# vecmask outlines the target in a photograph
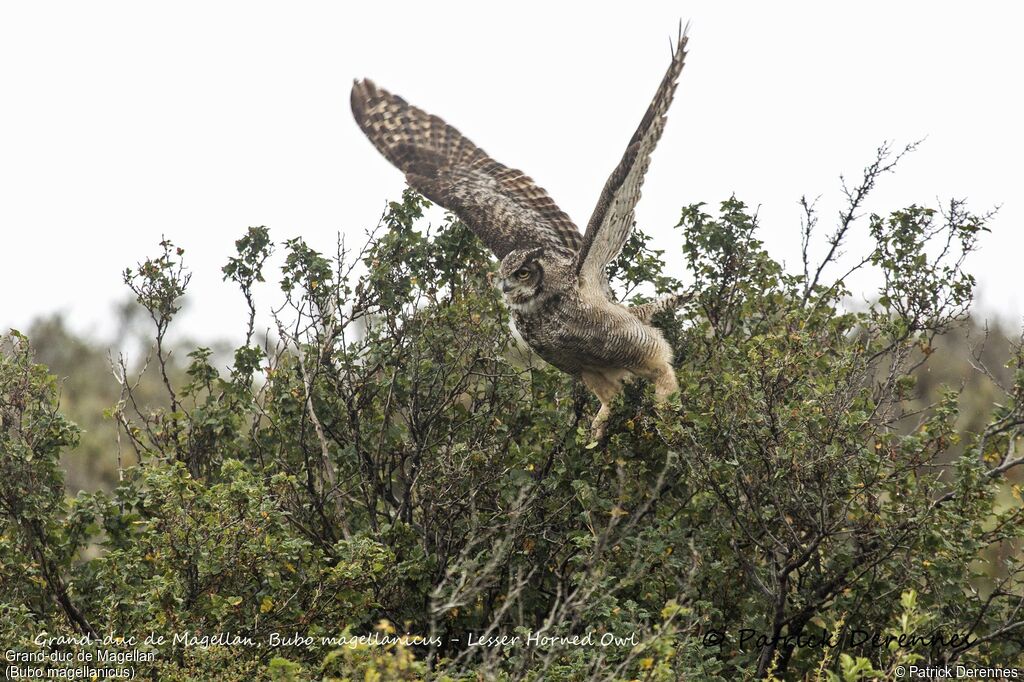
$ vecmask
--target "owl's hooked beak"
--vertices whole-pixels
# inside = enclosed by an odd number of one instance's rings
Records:
[[[508,280],[502,279],[500,282],[500,288],[503,293],[507,293],[513,289]]]

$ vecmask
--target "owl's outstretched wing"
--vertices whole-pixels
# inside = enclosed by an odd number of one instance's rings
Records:
[[[621,161],[607,180],[586,230],[576,263],[577,272],[584,281],[607,290],[606,266],[618,255],[630,235],[634,221],[634,209],[640,197],[642,183],[649,164],[651,155],[664,129],[666,118],[686,56],[687,32],[681,29],[672,54],[672,61],[651,103],[630,142]]]
[[[557,249],[570,257],[577,253],[582,241],[582,234],[568,216],[560,210],[550,197],[527,176],[494,160],[443,120],[409,104],[405,100],[378,87],[370,79],[354,82],[351,94],[351,107],[357,123],[377,149],[393,164],[405,173],[408,184],[431,200],[454,213],[474,231],[500,260],[514,249],[541,246]]]

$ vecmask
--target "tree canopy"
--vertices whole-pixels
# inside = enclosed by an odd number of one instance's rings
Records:
[[[1024,644],[1021,490],[1008,479],[1023,460],[1024,350],[1010,347],[1007,369],[976,365],[1000,389],[985,419],[964,430],[956,384],[929,402],[916,384],[947,331],[967,317],[974,281],[964,266],[988,220],[955,200],[940,209],[912,205],[885,215],[861,215],[863,198],[892,162],[885,147],[854,189],[833,233],[818,236],[816,212],[806,203],[805,244],[824,238],[826,260],[788,273],[758,241],[756,216],[737,198],[681,210],[684,261],[697,295],[684,310],[655,320],[675,349],[680,395],[658,408],[644,383],[631,384],[613,412],[606,441],[590,442],[587,424],[596,406],[571,378],[543,365],[517,345],[493,279],[494,263],[470,231],[452,217],[434,228],[422,224],[425,200],[410,191],[391,205],[363,247],[325,256],[300,239],[286,241],[275,343],[257,342],[254,293],[275,245],[265,227],[249,228],[222,274],[238,285],[250,315],[246,338],[227,369],[218,369],[209,348],[196,347],[178,367],[165,340],[189,280],[183,250],[165,239],[157,255],[124,272],[126,283],[153,324],[152,382],[143,395],[128,364],[114,362],[120,386],[107,417],[120,428],[105,446],[121,454],[114,489],[66,495],[60,456],[75,445],[80,431],[60,410],[60,386],[19,331],[3,337],[0,376],[0,634],[7,647],[22,652],[115,650],[140,654],[126,664],[148,679],[334,679],[731,680],[746,678],[855,680],[891,676],[899,665],[953,663],[1007,665],[1020,661]],[[667,258],[638,230],[610,271],[617,289],[636,301],[680,287],[663,269]],[[855,267],[876,269],[881,288],[868,306],[845,306],[847,275],[836,258],[850,230],[866,227],[875,245]],[[49,644],[40,634],[77,638]]]

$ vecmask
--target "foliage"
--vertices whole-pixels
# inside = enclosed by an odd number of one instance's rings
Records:
[[[159,255],[125,276],[155,327],[164,406],[140,405],[122,362],[123,396],[110,412],[137,457],[114,490],[65,498],[58,457],[75,443],[77,429],[58,411],[58,386],[18,332],[8,336],[0,360],[0,636],[19,650],[34,651],[36,633],[126,636],[234,634],[250,643],[137,643],[156,660],[133,664],[153,679],[708,679],[864,679],[889,676],[898,664],[964,661],[998,664],[1019,660],[1024,646],[1020,495],[1003,481],[1017,467],[1024,416],[1024,350],[1014,346],[1010,379],[988,422],[965,438],[959,429],[956,392],[924,406],[910,376],[935,355],[935,339],[967,314],[973,281],[962,266],[986,222],[955,201],[942,213],[916,206],[866,220],[876,247],[857,266],[877,268],[883,286],[875,303],[860,312],[844,308],[845,278],[825,279],[865,193],[854,190],[824,262],[791,275],[769,257],[757,238],[757,218],[733,197],[714,215],[698,204],[682,210],[683,255],[697,295],[687,310],[658,320],[676,351],[681,393],[667,408],[654,407],[647,385],[633,384],[615,405],[606,442],[590,443],[587,425],[595,406],[570,378],[533,360],[513,339],[486,252],[465,226],[450,218],[435,231],[421,229],[424,199],[410,192],[391,206],[362,250],[325,257],[298,238],[285,243],[276,346],[252,346],[252,324],[228,371],[217,370],[207,348],[193,348],[183,374],[175,373],[163,341],[189,280],[180,249],[165,239]],[[618,287],[637,296],[676,287],[640,233],[613,269]],[[223,273],[240,287],[250,313],[273,245],[265,228],[251,228]],[[884,147],[861,186],[889,168]],[[502,637],[520,639],[503,646],[468,646]],[[808,205],[807,243],[813,238],[814,210]]]

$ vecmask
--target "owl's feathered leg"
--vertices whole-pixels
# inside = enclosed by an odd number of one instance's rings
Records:
[[[591,435],[594,440],[601,440],[604,436],[606,424],[611,412],[611,404],[622,388],[622,380],[626,373],[622,372],[607,373],[583,372],[581,378],[586,386],[596,394],[601,403],[601,407],[594,419],[591,428]]]
[[[633,369],[634,373],[654,383],[656,400],[660,403],[664,403],[671,395],[679,390],[678,381],[671,363],[663,358],[654,358],[648,365]]]
[[[644,323],[648,323],[653,316],[661,312],[668,310],[673,310],[683,305],[693,296],[692,292],[686,292],[667,295],[653,301],[645,304],[634,306],[628,308],[629,312]]]
[[[664,402],[673,394],[679,391],[679,386],[674,369],[671,365],[666,365],[655,380],[655,393],[656,399],[660,402]]]

